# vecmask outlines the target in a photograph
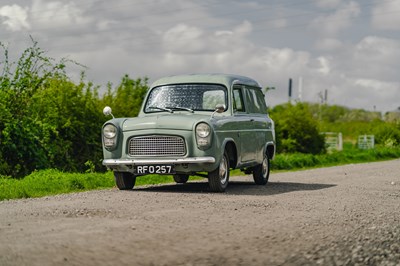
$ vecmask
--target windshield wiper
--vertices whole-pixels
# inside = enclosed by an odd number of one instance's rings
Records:
[[[173,107],[165,107],[171,110],[184,110],[189,112],[194,113],[194,110],[189,108],[177,106]]]
[[[167,108],[160,107],[156,106],[151,106],[147,108],[150,109],[154,109],[164,111],[166,111],[170,113],[173,113],[173,110],[167,107]]]

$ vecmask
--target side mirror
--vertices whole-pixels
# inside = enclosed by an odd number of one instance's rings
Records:
[[[111,107],[107,106],[105,108],[104,106],[103,113],[105,116],[111,115],[114,119],[114,116],[113,116]]]
[[[225,110],[226,106],[223,104],[217,104],[215,108],[215,111],[212,113],[211,118],[213,118],[216,112],[217,113],[223,113]]]
[[[215,108],[215,112],[219,113],[223,113],[225,110],[226,106],[223,104],[217,104]]]

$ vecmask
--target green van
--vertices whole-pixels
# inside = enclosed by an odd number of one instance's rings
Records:
[[[216,192],[224,192],[228,186],[230,169],[240,169],[246,173],[252,173],[256,184],[263,185],[268,183],[270,161],[275,155],[275,140],[274,123],[268,114],[264,95],[258,82],[246,77],[235,75],[211,74],[185,75],[161,78],[152,84],[144,101],[138,117],[126,118],[113,118],[104,124],[102,130],[102,139],[104,159],[102,164],[113,170],[117,187],[122,190],[133,189],[137,177],[149,174],[172,175],[177,183],[186,183],[191,175],[207,177],[210,190]],[[111,108],[107,106],[103,111],[105,115],[112,115]]]

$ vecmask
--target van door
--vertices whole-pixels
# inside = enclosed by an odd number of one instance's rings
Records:
[[[264,149],[266,143],[267,137],[267,132],[271,126],[271,122],[267,114],[267,107],[265,102],[264,95],[260,88],[250,87],[246,87],[246,98],[249,102],[249,115],[253,123],[253,128],[252,137],[254,145],[251,146],[253,147],[254,159],[258,162],[262,162]]]
[[[243,86],[235,86],[233,89],[233,107],[235,122],[241,126],[237,130],[238,139],[240,143],[240,150],[238,159],[239,163],[244,163],[254,161],[256,158],[254,150],[255,146],[253,134],[254,132],[254,119],[249,115],[248,108],[249,108],[245,95],[245,90]]]

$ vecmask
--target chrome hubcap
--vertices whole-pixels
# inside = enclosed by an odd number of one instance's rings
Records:
[[[265,157],[262,164],[262,175],[265,179],[266,178],[268,170],[268,161],[267,157]]]
[[[225,184],[227,180],[227,173],[228,169],[227,168],[227,164],[225,156],[223,156],[223,157],[220,164],[219,168],[219,172],[220,180],[221,184]]]

